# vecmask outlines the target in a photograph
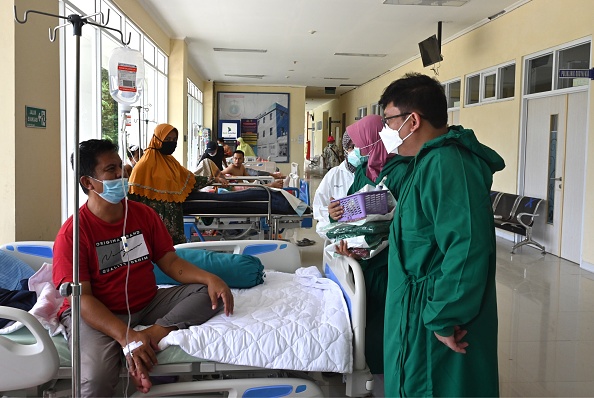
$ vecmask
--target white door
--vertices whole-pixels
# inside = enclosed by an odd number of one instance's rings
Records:
[[[527,107],[526,156],[525,169],[523,174],[524,184],[524,195],[546,199],[538,211],[539,215],[534,226],[534,239],[546,246],[546,251],[574,262],[580,263],[583,208],[585,149],[586,144],[587,92],[578,93],[528,100]]]

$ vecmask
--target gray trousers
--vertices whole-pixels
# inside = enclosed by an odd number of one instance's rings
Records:
[[[217,308],[213,310],[207,287],[201,284],[188,284],[165,289],[158,289],[157,294],[151,302],[142,310],[131,315],[130,326],[157,324],[166,327],[175,326],[180,329],[184,329],[190,326],[202,324],[213,316],[224,307],[221,299]],[[119,380],[119,376],[123,362],[122,348],[117,341],[86,324],[81,317],[80,321],[81,397],[113,397]],[[70,308],[61,315],[61,320],[67,331],[70,348],[72,350],[71,328],[72,318]],[[128,315],[115,314],[123,322],[128,323]]]

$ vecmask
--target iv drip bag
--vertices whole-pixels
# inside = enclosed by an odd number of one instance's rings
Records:
[[[144,60],[141,52],[126,47],[118,47],[113,51],[109,60],[109,91],[114,100],[121,104],[131,104],[137,102],[142,94],[144,79]]]

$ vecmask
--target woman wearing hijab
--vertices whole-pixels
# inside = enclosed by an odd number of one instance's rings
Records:
[[[254,157],[256,156],[253,150],[249,144],[245,143],[244,138],[240,137],[236,139],[238,144],[236,150],[240,150],[243,151],[245,157],[250,156]]]
[[[384,124],[380,115],[369,115],[347,127],[346,131],[355,145],[354,152],[359,151],[361,156],[367,156],[356,170],[354,180],[348,192],[349,195],[355,193],[367,184],[374,186],[383,181],[383,185],[390,190],[397,201],[400,190],[400,185],[412,157],[405,157],[393,154],[388,154],[380,138],[379,133],[383,128]],[[388,259],[389,249],[386,248],[370,259],[362,259],[348,251],[346,244],[343,240],[337,247],[337,253],[353,257],[359,261],[364,274],[366,289],[366,325],[365,354],[367,363],[376,380],[374,384],[373,396],[383,396],[383,347],[384,317],[388,276]],[[331,219],[337,220],[343,215],[343,209],[337,202],[328,208]]]
[[[182,166],[172,155],[177,145],[178,133],[177,129],[168,124],[159,124],[155,129],[153,136],[142,157],[133,169],[129,181],[129,198],[147,205],[154,209],[159,215],[165,224],[175,244],[185,243],[182,204],[194,187],[196,180],[194,174]]]

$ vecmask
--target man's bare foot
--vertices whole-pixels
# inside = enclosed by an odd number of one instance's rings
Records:
[[[150,337],[151,345],[152,345],[154,350],[158,350],[158,344],[162,338],[166,336],[172,331],[178,328],[174,327],[165,327],[155,324],[141,331]]]

